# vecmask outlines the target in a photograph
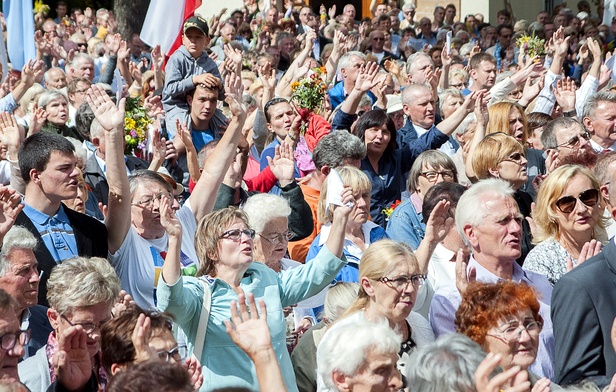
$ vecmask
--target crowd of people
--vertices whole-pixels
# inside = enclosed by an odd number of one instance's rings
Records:
[[[360,20],[353,5],[318,9],[290,0],[280,9],[252,0],[244,0],[244,8],[212,16],[193,15],[182,23],[182,45],[167,57],[159,46],[147,47],[137,33],[121,37],[112,10],[70,9],[59,0],[51,18],[39,5],[34,11],[36,54],[21,70],[7,70],[0,94],[0,389],[40,391],[200,391],[233,390],[296,391],[616,391],[616,297],[610,293],[616,279],[616,79],[610,59],[616,42],[616,17],[606,27],[601,6],[596,16],[586,0],[539,13],[534,21],[516,20],[511,9],[500,10],[491,24],[480,14],[458,17],[455,5],[437,6],[432,17],[415,20],[415,3],[372,0],[369,16]]]

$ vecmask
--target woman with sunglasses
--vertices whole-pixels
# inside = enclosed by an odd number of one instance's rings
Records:
[[[455,324],[458,332],[462,333],[477,343],[489,354],[501,356],[500,365],[505,372],[517,365],[521,371],[528,371],[528,378],[532,392],[547,391],[559,391],[563,389],[552,383],[546,378],[540,378],[527,369],[534,363],[538,353],[539,345],[543,330],[543,319],[539,313],[540,305],[532,288],[528,285],[509,281],[505,281],[494,284],[477,282],[470,284],[463,295],[461,303],[457,311]],[[552,327],[546,324],[546,329]]]
[[[426,319],[417,313],[411,311],[415,303],[418,291],[425,281],[426,276],[421,273],[418,261],[410,247],[403,243],[385,239],[375,243],[365,251],[360,262],[359,277],[360,286],[357,299],[341,317],[328,329],[323,338],[322,342],[327,340],[328,335],[338,328],[365,320],[376,323],[386,321],[390,327],[400,335],[402,340],[398,353],[403,363],[415,347],[422,346],[435,340],[433,332]],[[318,377],[317,383],[322,388],[324,379]]]
[[[515,191],[513,196],[517,203],[521,214],[526,218],[531,216],[532,196],[520,189],[528,180],[527,169],[527,161],[523,146],[513,137],[501,132],[487,135],[477,145],[471,157],[471,165],[477,179],[499,178],[508,182]],[[522,223],[523,232],[522,241],[522,254],[518,260],[520,266],[532,247],[531,236],[531,228],[527,220],[523,218]]]
[[[553,285],[567,272],[587,259],[600,252],[601,242],[607,238],[601,213],[599,182],[591,170],[578,165],[563,165],[554,171],[542,182],[533,216],[537,229],[534,235],[535,248],[528,254],[524,264],[525,269],[545,275]]]
[[[352,191],[346,187],[341,193],[342,206],[329,205],[333,210],[333,224],[326,245],[311,263],[277,273],[263,263],[253,262],[255,230],[249,227],[248,218],[244,212],[232,207],[219,210],[206,215],[198,224],[195,237],[195,248],[200,261],[199,278],[181,275],[181,262],[180,245],[182,241],[182,228],[167,200],[161,201],[161,222],[169,236],[169,246],[156,292],[159,310],[171,313],[185,332],[190,350],[199,343],[201,351],[200,361],[203,367],[204,383],[200,390],[208,391],[230,387],[255,390],[259,389],[257,376],[253,363],[239,347],[233,343],[225,327],[224,321],[231,319],[230,306],[243,293],[253,293],[256,300],[263,300],[267,307],[267,319],[274,347],[288,391],[298,391],[292,366],[286,343],[286,324],[282,308],[296,304],[318,293],[333,280],[337,273],[346,263],[341,259],[344,240],[344,232],[354,199]],[[197,342],[197,336],[204,298],[204,284],[209,288],[210,297],[208,321],[204,341]]]

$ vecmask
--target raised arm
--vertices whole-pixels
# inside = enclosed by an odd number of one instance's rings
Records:
[[[476,101],[482,97],[482,91],[478,91],[470,94],[466,97],[464,102],[461,106],[457,108],[455,112],[437,125],[437,128],[443,133],[450,136],[466,117],[469,114],[473,112]]]
[[[190,200],[190,205],[197,221],[198,221],[213,209],[218,189],[231,162],[235,156],[238,143],[242,134],[242,129],[246,116],[245,110],[241,103],[242,91],[241,78],[235,74],[231,74],[225,78],[226,101],[229,105],[232,115],[231,121],[219,143],[210,154],[205,164],[200,178],[195,187]]]
[[[345,186],[341,196],[343,206],[334,206],[330,205],[329,208],[333,208],[333,217],[331,229],[326,244],[328,250],[338,258],[342,257],[345,235],[345,230],[348,219],[351,212],[354,201],[353,193],[351,187]],[[350,203],[351,207],[346,205]]]
[[[111,100],[101,86],[93,85],[87,94],[86,99],[93,111],[97,120],[105,131],[106,159],[106,171],[109,188],[108,213],[105,221],[108,231],[108,247],[110,253],[115,253],[121,246],[131,225],[131,205],[129,183],[124,158],[124,140],[125,136],[124,129],[125,99],[122,99],[117,107]]]
[[[165,283],[171,286],[177,282],[181,275],[180,256],[181,252],[182,232],[182,228],[180,223],[171,207],[170,203],[171,201],[166,198],[161,199],[160,212],[160,218],[161,224],[165,229],[169,237],[169,244],[162,270],[162,276]]]

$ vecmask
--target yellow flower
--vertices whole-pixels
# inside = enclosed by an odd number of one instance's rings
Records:
[[[291,85],[292,90],[298,89],[296,88],[300,86],[300,83],[298,82],[293,82]]]

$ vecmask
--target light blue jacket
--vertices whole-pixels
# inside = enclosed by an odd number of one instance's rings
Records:
[[[388,221],[386,231],[391,239],[408,244],[413,250],[416,250],[424,237],[426,226],[423,220],[422,213],[417,211],[411,200],[405,200],[396,207]]]
[[[245,293],[253,293],[256,300],[263,299],[268,311],[267,319],[273,344],[288,391],[298,391],[290,358],[286,345],[286,324],[282,309],[297,303],[314,295],[326,287],[334,278],[337,273],[346,263],[331,253],[326,246],[310,264],[277,273],[261,263],[255,262],[250,266],[241,281],[241,287]],[[253,390],[259,390],[258,382],[254,365],[247,355],[232,341],[225,329],[224,320],[230,320],[230,302],[238,299],[237,293],[224,281],[215,278],[208,280],[212,294],[210,313],[203,354],[200,360],[203,366],[204,383],[199,391],[210,391],[218,388],[233,387],[244,387]],[[160,310],[169,312],[175,316],[177,321],[187,335],[190,349],[194,343],[203,299],[203,288],[197,278],[183,276],[175,285],[169,286],[160,278],[157,293],[158,306]]]

